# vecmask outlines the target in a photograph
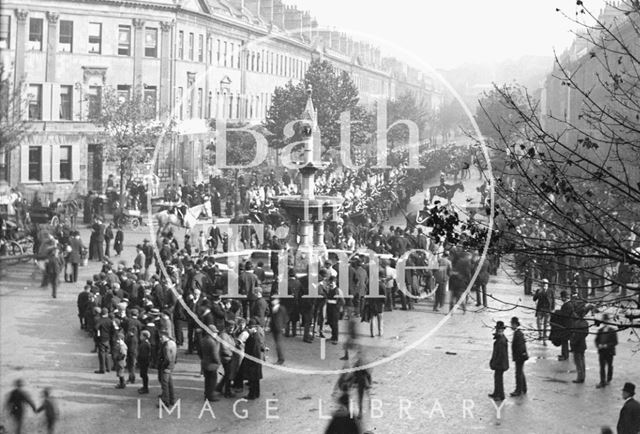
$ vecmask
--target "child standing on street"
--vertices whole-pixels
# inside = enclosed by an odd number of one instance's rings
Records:
[[[45,416],[45,420],[48,434],[53,434],[54,432],[55,424],[59,417],[58,409],[54,399],[51,396],[51,389],[47,387],[42,392],[43,397],[43,401],[42,405],[38,408],[37,413],[44,411]]]

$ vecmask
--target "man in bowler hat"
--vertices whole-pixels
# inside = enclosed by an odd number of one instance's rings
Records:
[[[636,434],[640,432],[640,403],[634,399],[635,391],[635,384],[628,382],[625,383],[622,391],[622,395],[625,402],[620,412],[619,419],[617,425],[617,434]]]
[[[511,327],[514,331],[512,345],[512,357],[515,364],[516,371],[515,373],[516,387],[515,391],[510,394],[510,396],[515,397],[520,396],[527,393],[526,379],[524,373],[524,364],[528,359],[525,338],[521,328],[519,320],[516,316],[511,319]]]
[[[498,321],[495,328],[493,351],[490,363],[490,367],[494,372],[494,392],[488,395],[488,396],[496,401],[501,401],[505,399],[505,394],[504,390],[503,377],[504,372],[508,370],[509,366],[508,351],[508,341],[504,334],[505,327],[504,322]]]

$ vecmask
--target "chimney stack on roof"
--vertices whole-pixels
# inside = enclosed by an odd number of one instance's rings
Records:
[[[339,46],[338,51],[343,54],[346,54],[347,51],[348,39],[347,35],[344,33],[340,33]]]
[[[281,29],[285,30],[285,6],[281,0],[273,0],[273,24]]]
[[[303,13],[298,10],[296,6],[285,6],[284,29],[288,32],[290,36],[295,37],[302,37]]]
[[[273,23],[274,0],[259,0],[259,11],[261,17],[266,23],[271,24]]]
[[[245,5],[244,3],[245,8],[251,12],[255,17],[259,17],[260,13],[260,6],[261,0],[244,0]]]
[[[305,39],[310,42],[312,39],[311,17],[311,16],[309,12],[306,11],[302,13],[302,32]]]

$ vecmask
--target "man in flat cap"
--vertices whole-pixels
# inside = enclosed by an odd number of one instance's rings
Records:
[[[635,384],[628,382],[625,383],[622,391],[622,395],[625,402],[620,412],[619,419],[617,425],[617,434],[636,434],[640,433],[640,403],[634,399],[635,391]]]

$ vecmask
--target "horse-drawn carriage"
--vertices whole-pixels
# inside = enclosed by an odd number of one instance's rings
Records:
[[[120,210],[116,210],[116,215],[113,217],[117,227],[124,228],[130,227],[136,231],[143,223],[143,219],[142,214],[140,210],[133,210],[125,208]]]
[[[9,215],[7,204],[0,204],[0,257],[16,257],[22,259],[28,254],[33,251],[33,240],[31,237],[16,220],[15,215]]]
[[[25,214],[25,225],[36,224],[47,224],[55,227],[61,224],[73,227],[76,225],[79,208],[79,204],[75,199],[62,202],[52,202],[48,207],[40,204],[32,204],[27,210]]]

